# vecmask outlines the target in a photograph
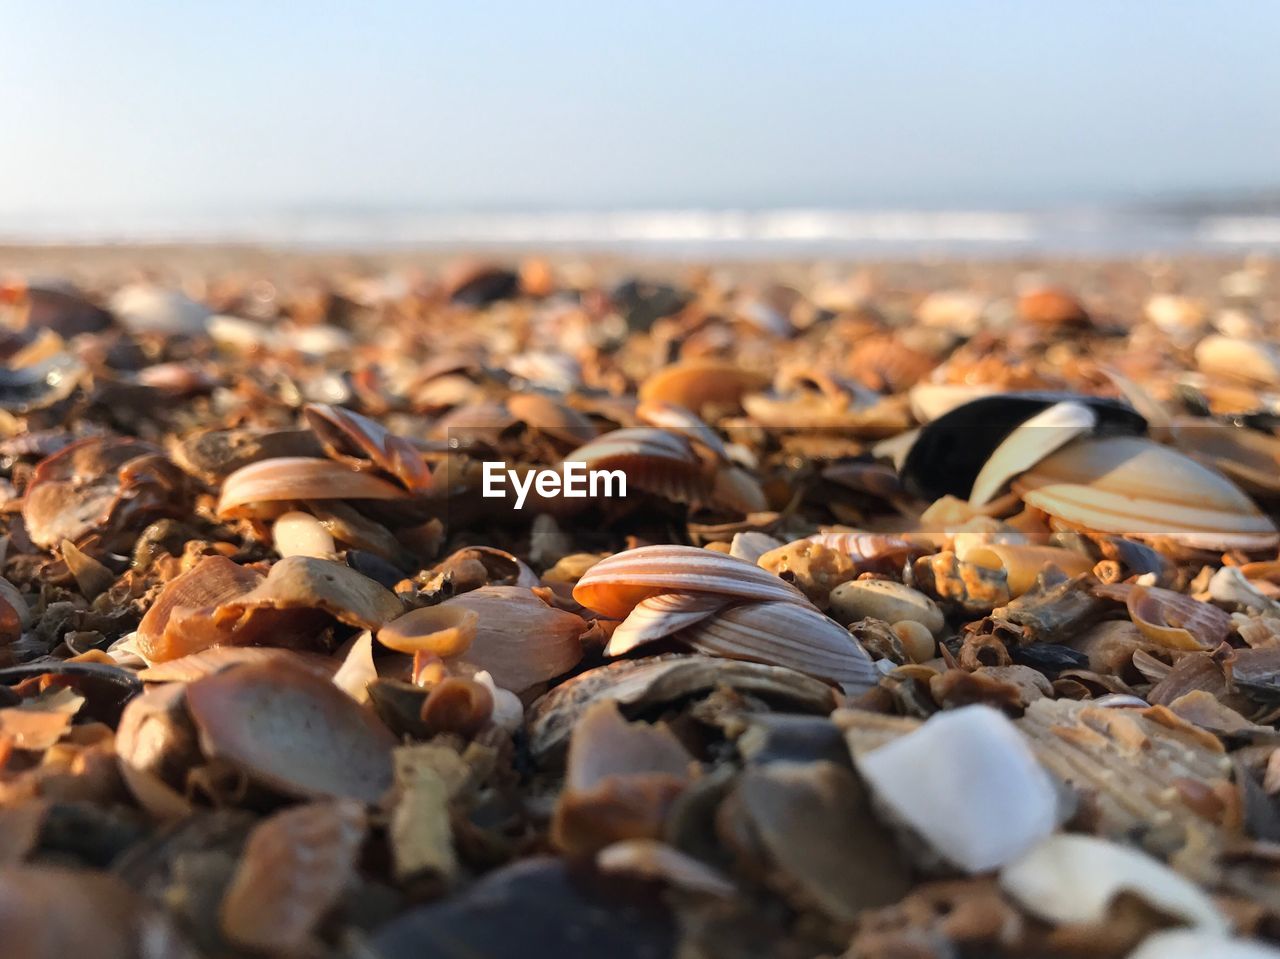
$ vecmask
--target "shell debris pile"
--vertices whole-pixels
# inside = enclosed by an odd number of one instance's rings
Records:
[[[1280,956],[1280,273],[1265,261],[1056,265],[1050,278],[1001,264],[778,268],[778,282],[742,266],[637,280],[618,265],[539,260],[398,272],[371,259],[307,271],[265,261],[260,270],[5,282],[0,324],[0,933],[5,959],[286,959],[808,957],[850,958]],[[626,480],[598,495],[566,496],[576,464]],[[494,465],[519,498],[489,489]]]

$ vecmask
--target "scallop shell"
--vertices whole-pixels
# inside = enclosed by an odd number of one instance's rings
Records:
[[[880,676],[867,653],[849,632],[812,607],[791,602],[754,602],[730,607],[684,630],[680,637],[695,649],[718,656],[781,666],[837,683],[851,696],[875,687]]]
[[[574,588],[573,597],[584,606],[611,617],[623,618],[644,599],[663,593],[681,592],[718,595],[730,599],[748,601],[775,601],[808,604],[803,594],[793,586],[752,564],[721,553],[692,547],[660,545],[627,550],[602,560],[587,571]]]
[[[254,462],[237,470],[224,481],[216,511],[221,519],[263,515],[263,505],[301,500],[400,500],[408,498],[409,493],[385,480],[366,472],[361,472],[327,459],[304,457],[281,457]]]
[[[1131,436],[1079,439],[1046,458],[1015,481],[1014,486],[1027,504],[1071,525],[1137,538],[1165,538],[1197,549],[1265,549],[1280,542],[1275,526],[1230,480],[1190,458],[1150,440]]]
[[[187,690],[188,708],[199,732],[201,747],[206,755],[224,760],[243,770],[250,778],[285,795],[309,798],[350,798],[373,804],[381,799],[392,784],[392,752],[397,740],[381,723],[329,680],[308,669],[277,661],[233,667],[191,683]]]

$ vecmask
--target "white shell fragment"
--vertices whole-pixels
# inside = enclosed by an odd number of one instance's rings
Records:
[[[985,505],[997,496],[1011,480],[1075,438],[1092,431],[1096,425],[1097,415],[1090,407],[1082,403],[1069,401],[1054,404],[1026,420],[1005,438],[986,461],[974,482],[970,496],[970,503],[975,506]]]
[[[915,830],[945,859],[970,874],[996,869],[1018,857],[1054,832],[1059,818],[1058,798],[1052,780],[1036,759],[1026,739],[1002,713],[988,706],[975,705],[936,714],[918,729],[858,758],[857,767],[880,801],[892,814]]]
[[[879,619],[892,624],[906,620],[920,623],[935,635],[943,629],[945,622],[943,614],[935,602],[922,592],[898,582],[886,580],[855,580],[840,584],[833,589],[830,595],[832,613],[837,620],[847,624],[869,617]]]
[[[1125,892],[1136,896],[1158,911],[1207,931],[1226,934],[1228,923],[1210,899],[1195,884],[1147,854],[1107,840],[1088,835],[1060,834],[1048,839],[1002,870],[998,881],[1007,894],[1032,913],[1051,923],[1093,924],[1105,921],[1114,899]]]

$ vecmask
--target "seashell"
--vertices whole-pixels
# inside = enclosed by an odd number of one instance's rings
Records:
[[[420,718],[426,731],[432,735],[447,733],[454,734],[469,738],[475,735],[489,723],[494,711],[494,697],[487,685],[463,677],[446,677],[431,688],[421,708]]]
[[[785,396],[774,393],[754,393],[743,397],[742,405],[753,421],[762,426],[778,429],[830,430],[875,437],[893,436],[910,426],[910,418],[902,402],[895,398],[862,397],[849,394],[835,395],[808,390],[802,390]]]
[[[827,715],[835,706],[835,696],[830,685],[792,670],[750,662],[718,659],[700,655],[671,654],[643,659],[622,660],[586,671],[559,684],[531,706],[528,718],[530,749],[535,757],[545,761],[559,755],[586,707],[595,701],[608,700],[616,703],[627,717],[658,710],[669,704],[705,695],[721,685],[789,712]]]
[[[574,599],[586,607],[609,617],[623,618],[644,599],[663,593],[678,592],[719,595],[728,599],[806,603],[803,594],[796,588],[754,565],[713,551],[683,546],[647,546],[621,552],[602,560],[587,570],[574,588]]]
[[[654,839],[629,839],[613,843],[600,850],[595,857],[595,868],[607,875],[621,875],[654,881],[661,881],[682,892],[711,896],[718,899],[731,899],[737,891],[733,883],[716,869],[664,842]]]
[[[204,558],[191,569],[173,579],[164,587],[141,620],[137,632],[137,648],[149,661],[156,662],[174,659],[195,651],[188,646],[187,638],[168,628],[175,610],[214,607],[243,595],[262,583],[265,577],[259,572],[239,565],[224,557],[215,555]]]
[[[971,336],[979,332],[982,327],[984,316],[990,304],[989,298],[977,292],[961,289],[934,291],[925,296],[916,307],[915,316],[919,323],[926,327],[949,330],[962,336]]]
[[[201,748],[207,756],[224,760],[244,771],[251,779],[285,795],[306,798],[348,798],[376,804],[392,784],[391,750],[397,743],[389,731],[333,683],[310,670],[282,662],[273,662],[236,666],[191,683],[187,689],[188,708],[199,733]]]
[[[1215,606],[1167,589],[1126,584],[1095,587],[1095,594],[1125,602],[1132,621],[1148,640],[1166,648],[1189,650],[1213,650],[1226,639],[1232,628],[1230,615]]]
[[[1280,614],[1280,604],[1266,595],[1246,577],[1238,566],[1222,566],[1211,578],[1208,586],[1210,598],[1216,602],[1239,607]]]
[[[356,873],[356,861],[367,829],[365,811],[359,803],[347,801],[309,803],[276,813],[258,824],[250,835],[221,902],[219,917],[222,933],[234,946],[260,952],[298,954],[306,950],[317,925],[336,903]]]
[[[612,702],[600,701],[588,708],[575,729],[569,746],[564,788],[557,802],[551,828],[551,840],[556,847],[570,855],[593,854],[619,840],[661,837],[668,809],[689,782],[693,759],[667,726],[626,721]]]
[[[985,505],[1003,491],[1009,482],[1051,453],[1077,437],[1092,432],[1098,423],[1097,414],[1087,405],[1071,401],[1064,401],[1053,405],[1030,417],[1004,438],[985,463],[974,481],[968,501],[975,506]]]
[[[425,651],[440,657],[460,656],[470,647],[476,635],[479,618],[477,611],[462,606],[445,604],[413,610],[383,625],[377,632],[377,639],[383,645],[398,652],[409,654]]]
[[[713,594],[683,593],[665,593],[648,597],[635,606],[614,631],[605,650],[607,657],[623,655],[644,644],[670,636],[711,616],[728,604],[729,600]]]
[[[341,664],[333,674],[332,679],[333,683],[361,704],[369,702],[368,686],[379,677],[373,658],[373,642],[372,635],[367,629],[349,641],[336,654],[342,658]]]
[[[519,697],[509,690],[496,686],[490,673],[485,670],[478,670],[472,678],[488,690],[493,700],[492,714],[490,718],[493,724],[509,733],[514,734],[524,726],[524,706]]]
[[[1274,525],[1231,481],[1182,454],[1139,437],[1107,437],[1077,440],[1037,464],[1013,483],[1025,503],[1069,524],[1135,538],[1165,538],[1193,548],[1218,549],[1264,549],[1280,541]]]
[[[933,658],[937,648],[937,643],[931,631],[922,623],[908,619],[891,624],[892,631],[897,636],[909,658],[916,663],[923,663]]]
[[[507,401],[507,408],[515,417],[529,427],[560,441],[576,445],[591,442],[599,431],[590,419],[571,407],[544,394],[533,393],[511,395]]]
[[[710,504],[717,509],[744,515],[758,514],[767,509],[768,502],[762,487],[752,474],[738,466],[722,464],[715,472],[709,499]]]
[[[705,406],[738,406],[744,394],[765,388],[769,382],[768,376],[741,368],[730,362],[712,359],[695,359],[669,365],[654,373],[639,386],[638,397],[642,403],[661,402],[683,407],[701,415]]]
[[[772,601],[731,606],[685,630],[680,638],[699,651],[731,659],[739,659],[781,666],[838,683],[849,695],[857,695],[878,684],[879,675],[867,653],[849,633],[812,607],[792,602]]]
[[[211,485],[217,485],[241,467],[263,460],[287,457],[323,457],[323,449],[311,430],[282,430],[232,429],[228,430],[206,430],[170,444],[169,452],[174,462],[186,472]]]
[[[1203,302],[1189,297],[1172,294],[1161,293],[1150,296],[1144,305],[1143,310],[1146,319],[1164,332],[1171,334],[1194,333],[1204,327],[1207,321],[1207,312]]]
[[[281,557],[296,556],[305,556],[322,559],[333,559],[336,554],[336,546],[333,536],[320,520],[308,513],[297,511],[290,511],[277,518],[272,527],[272,538],[276,551]]]
[[[475,636],[465,655],[467,662],[489,672],[497,685],[519,693],[539,683],[565,673],[581,660],[583,653],[580,638],[588,626],[581,617],[549,605],[539,594],[527,588],[511,586],[486,586],[448,600],[437,609],[467,609],[478,616]]]
[[[1176,420],[1171,424],[1176,445],[1184,452],[1217,469],[1252,492],[1268,495],[1280,493],[1280,438],[1262,431],[1198,418]]]
[[[48,408],[71,396],[89,372],[82,362],[69,354],[59,354],[52,357],[20,367],[0,367],[0,409],[20,415]]]
[[[918,555],[928,552],[928,548],[905,538],[888,534],[863,532],[852,530],[832,529],[806,537],[811,541],[841,552],[848,556],[860,567],[868,567],[881,564],[900,568],[903,563]]]
[[[939,383],[918,383],[910,389],[909,394],[912,415],[921,423],[928,423],[972,401],[999,392],[995,387],[978,385]]]
[[[270,661],[287,661],[301,668],[310,668],[326,678],[333,675],[336,665],[329,656],[273,647],[241,647],[219,646],[205,649],[174,659],[157,662],[138,671],[138,679],[148,683],[187,683],[235,665],[264,663]]]
[[[1058,404],[1067,403],[1087,406],[1096,418],[1096,430],[1108,433],[1143,433],[1146,428],[1146,421],[1127,404],[1105,398],[1059,393],[1004,393],[977,398],[953,409],[922,427],[901,468],[902,483],[908,491],[931,501],[948,494],[967,499],[984,467],[1004,441],[1029,419]],[[1033,447],[1037,445],[1033,434],[1027,438]],[[1011,452],[1010,456],[1016,463],[1021,458]],[[1048,431],[1051,436],[1060,434],[1061,430]]]
[[[1280,959],[1280,950],[1260,940],[1229,938],[1219,933],[1192,929],[1173,929],[1154,932],[1147,936],[1138,947],[1128,955],[1125,959],[1204,959],[1209,956],[1215,959]]]
[[[403,614],[405,608],[399,597],[369,578],[340,563],[306,556],[292,556],[280,560],[271,567],[265,580],[252,590],[232,600],[219,604],[217,616],[221,625],[241,618],[256,609],[310,609],[323,611],[341,622],[363,629],[375,630]]]
[[[331,460],[302,457],[281,457],[255,462],[240,468],[227,477],[222,487],[216,511],[220,518],[242,518],[271,514],[273,504],[301,500],[402,500],[409,497],[404,490],[372,474],[357,471]]]
[[[431,744],[400,746],[394,753],[395,781],[395,797],[388,830],[395,877],[402,882],[425,878],[439,885],[451,886],[460,867],[454,847],[449,805],[471,772],[451,749]]]
[[[1037,326],[1054,327],[1084,327],[1091,323],[1090,317],[1080,300],[1065,290],[1053,287],[1040,287],[1023,292],[1017,299],[1016,307],[1018,315],[1023,321]]]
[[[380,469],[392,475],[411,493],[425,492],[432,486],[431,474],[419,450],[408,440],[392,433],[380,424],[355,412],[336,406],[312,403],[303,408],[304,416],[330,457],[356,470]]]
[[[892,624],[905,620],[919,622],[936,635],[945,627],[945,620],[941,611],[931,598],[915,589],[894,581],[867,579],[841,583],[833,589],[831,595],[832,613],[838,621],[849,623],[870,617]]]
[[[520,559],[507,551],[491,547],[474,546],[461,548],[432,569],[433,574],[442,574],[450,576],[456,591],[463,592],[481,585],[496,585],[530,587],[540,585],[539,577]]]
[[[696,443],[700,444],[721,460],[728,460],[728,451],[719,435],[693,412],[680,406],[664,402],[647,402],[638,405],[635,412],[638,419],[650,426],[673,432],[682,433]]]
[[[566,455],[565,462],[581,462],[590,470],[622,470],[627,476],[629,491],[632,486],[677,502],[689,502],[703,497],[709,492],[705,466],[684,436],[653,428],[628,428],[608,433]]]
[[[72,281],[55,278],[27,278],[16,282],[0,285],[0,305],[10,300],[15,306],[8,323],[17,329],[47,331],[66,339],[85,333],[98,333],[110,328],[112,316],[88,300]]]
[[[165,289],[149,284],[138,283],[122,287],[110,298],[109,307],[119,323],[131,332],[197,337],[206,334],[206,325],[213,313],[208,307],[191,299],[178,291]]]
[[[934,715],[916,730],[856,758],[857,767],[882,804],[896,818],[906,823],[950,863],[970,874],[985,872],[1016,860],[1055,831],[1060,817],[1054,784],[1017,728],[1000,712],[988,706],[972,705]]]
[[[21,637],[23,630],[31,625],[31,611],[25,599],[17,587],[0,576],[0,644],[8,644],[16,641]]]
[[[68,955],[90,956],[94,959],[196,959],[199,954],[184,941],[165,912],[152,906],[123,879],[109,872],[42,865],[10,865],[0,869],[0,927],[5,931],[5,959],[60,959]]]
[[[1112,905],[1121,894],[1136,896],[1158,912],[1210,932],[1225,934],[1230,926],[1211,899],[1191,881],[1145,853],[1095,836],[1075,834],[1061,834],[1049,837],[1000,869],[1000,887],[1024,908],[1042,920],[1055,924],[1101,924],[1107,922]]]
[[[910,868],[900,855],[892,834],[875,819],[866,789],[846,765],[825,761],[800,763],[783,761],[749,768],[741,774],[733,791],[717,812],[717,820],[726,834],[750,834],[752,842],[736,856],[747,860],[760,876],[799,911],[817,911],[838,921],[854,923],[867,909],[896,903],[911,888]]]
[[[1007,543],[991,543],[968,548],[963,561],[991,569],[1001,569],[1005,571],[1011,597],[1017,598],[1032,589],[1043,571],[1052,566],[1070,577],[1090,572],[1095,564],[1091,558],[1075,551],[1056,547]]]
[[[909,346],[902,339],[887,335],[860,338],[852,348],[844,364],[845,369],[861,383],[869,388],[887,393],[899,393],[905,391],[928,375],[938,362],[934,357]]]
[[[730,543],[729,555],[758,565],[760,557],[770,551],[785,545],[782,541],[766,533],[756,530],[748,530],[735,533]]]
[[[1199,341],[1194,352],[1195,363],[1202,372],[1233,380],[1268,386],[1280,386],[1280,349],[1273,344],[1256,340],[1234,338],[1212,333]]]
[[[187,771],[200,760],[196,731],[185,708],[185,686],[171,683],[150,688],[130,701],[122,713],[117,730],[115,746],[122,778],[147,811],[160,818],[177,818],[191,813],[191,805],[182,796]]]

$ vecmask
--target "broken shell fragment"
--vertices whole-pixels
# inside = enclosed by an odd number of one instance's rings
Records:
[[[919,834],[947,861],[968,873],[985,872],[1015,860],[1053,832],[1059,823],[1058,797],[1052,782],[1021,733],[1003,714],[988,706],[975,705],[937,714],[913,732],[857,757],[857,767],[888,811]]]
[[[330,681],[310,671],[280,661],[234,667],[196,681],[187,690],[188,707],[199,732],[201,748],[209,756],[225,760],[245,772],[251,779],[289,796],[308,798],[349,798],[372,804],[382,799],[392,782],[391,751],[397,742],[390,732],[370,714]]]
[[[1001,869],[1000,884],[1007,894],[1039,918],[1058,924],[1093,924],[1106,922],[1111,905],[1120,894],[1135,895],[1159,912],[1205,931],[1225,934],[1229,929],[1225,918],[1211,900],[1195,884],[1147,854],[1094,836],[1063,834],[1050,837]]]

